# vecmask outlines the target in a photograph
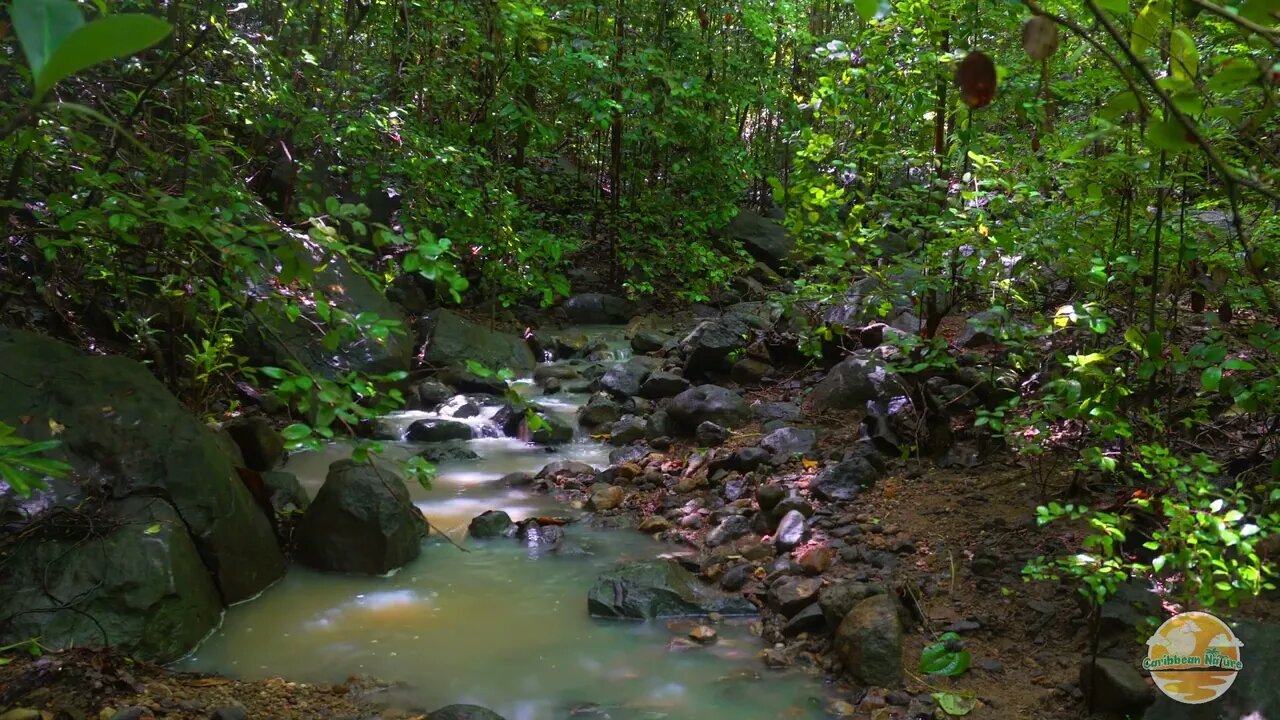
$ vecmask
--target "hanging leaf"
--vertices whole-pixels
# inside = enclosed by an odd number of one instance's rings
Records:
[[[1043,16],[1033,16],[1024,25],[1022,39],[1024,49],[1030,57],[1036,60],[1043,60],[1053,55],[1059,47],[1060,39],[1056,24],[1048,18]]]
[[[979,51],[975,51],[968,54],[957,67],[956,81],[961,90],[963,99],[971,109],[980,109],[990,104],[995,97],[997,81],[995,65],[985,54]]]
[[[1138,14],[1133,27],[1130,46],[1134,53],[1140,55],[1153,46],[1155,40],[1158,36],[1161,22],[1168,16],[1167,0],[1151,0]]]
[[[942,710],[950,716],[964,716],[976,708],[977,702],[976,696],[969,694],[959,694],[947,692],[937,692],[930,695]]]
[[[1205,84],[1207,90],[1220,93],[1230,93],[1253,83],[1257,80],[1260,74],[1257,65],[1249,58],[1234,58],[1223,64]]]
[[[1099,7],[1116,17],[1127,14],[1129,10],[1127,0],[1098,0]]]
[[[923,649],[919,666],[920,672],[948,676],[956,676],[962,674],[968,669],[971,659],[970,653],[963,648],[962,642],[958,634],[953,632],[949,632],[939,636],[939,641],[928,646]]]
[[[865,21],[869,21],[881,18],[885,16],[890,12],[891,8],[888,0],[855,0],[855,7]]]
[[[1199,56],[1194,40],[1185,28],[1180,27],[1173,30],[1170,37],[1171,72],[1174,77],[1190,80],[1194,80],[1198,70]]]
[[[83,17],[77,4],[71,0],[14,0],[10,12],[14,27],[33,76],[39,76],[49,59],[66,38],[83,25]]]

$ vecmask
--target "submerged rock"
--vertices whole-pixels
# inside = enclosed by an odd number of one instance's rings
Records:
[[[440,708],[427,715],[427,720],[506,720],[502,716],[482,706],[467,704],[455,704]]]
[[[755,608],[743,598],[725,595],[701,585],[695,577],[673,560],[653,560],[622,566],[599,576],[588,594],[588,610],[593,617],[631,619],[649,619],[719,613],[729,615],[754,614]]]
[[[496,510],[489,510],[471,520],[468,527],[468,532],[471,537],[478,539],[490,539],[503,537],[510,538],[515,536],[518,528],[506,511]]]
[[[422,513],[411,501],[403,479],[392,470],[371,464],[359,464],[347,459],[332,463],[324,483],[297,528],[298,559],[309,566],[324,571],[377,575],[386,573],[418,558],[427,529]]]

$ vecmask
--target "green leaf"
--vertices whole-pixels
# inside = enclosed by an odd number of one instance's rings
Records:
[[[1129,9],[1127,0],[1098,0],[1099,7],[1117,17],[1128,13]]]
[[[1163,19],[1168,16],[1167,0],[1151,0],[1139,13],[1134,24],[1131,37],[1131,48],[1134,53],[1140,55],[1150,48],[1158,37],[1160,25]]]
[[[969,694],[959,694],[947,692],[937,692],[930,695],[942,710],[950,716],[964,716],[976,708],[977,702],[976,696]]]
[[[1147,141],[1155,149],[1165,151],[1179,151],[1193,146],[1186,138],[1185,128],[1175,118],[1159,119],[1153,117],[1148,121],[1147,130]]]
[[[968,669],[971,658],[970,653],[961,647],[959,635],[953,632],[949,632],[939,636],[939,641],[926,647],[922,651],[919,667],[920,671],[924,673],[948,676],[955,676],[963,673]]]
[[[1189,32],[1184,27],[1178,27],[1171,32],[1170,43],[1171,73],[1175,78],[1194,79],[1198,71],[1199,63],[1199,54],[1194,41]]]
[[[156,523],[147,527],[144,531],[145,534],[150,535],[154,535],[158,534],[161,530],[161,523]]]
[[[1205,369],[1202,374],[1201,379],[1202,388],[1207,392],[1217,392],[1222,379],[1222,367],[1214,366]]]
[[[66,38],[83,25],[83,16],[77,4],[71,0],[14,0],[10,12],[15,32],[21,44],[33,77],[38,77],[56,50]]]
[[[854,0],[856,8],[865,21],[869,21],[885,17],[891,10],[890,3],[886,0]]]
[[[300,423],[295,423],[284,428],[281,432],[282,437],[286,440],[292,442],[297,442],[307,437],[312,433],[311,429],[308,425]]]
[[[69,35],[55,48],[42,69],[36,75],[34,99],[39,99],[58,82],[80,71],[109,60],[134,54],[157,43],[172,31],[168,22],[152,16],[139,14],[121,14],[103,17],[80,27]]]
[[[1230,93],[1255,82],[1260,74],[1257,65],[1249,58],[1236,58],[1226,62],[1205,84],[1206,90],[1218,93]]]

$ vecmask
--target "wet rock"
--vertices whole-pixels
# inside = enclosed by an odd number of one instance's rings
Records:
[[[810,407],[819,412],[835,410],[862,409],[869,400],[878,400],[904,394],[905,386],[901,379],[889,369],[883,360],[867,351],[857,351],[834,367],[828,374],[812,391],[809,397]]]
[[[579,369],[573,365],[563,364],[540,364],[533,372],[532,376],[535,383],[541,387],[545,387],[549,381],[554,380],[566,381],[575,380],[581,377]]]
[[[822,611],[817,603],[812,603],[797,613],[787,622],[782,631],[783,637],[794,637],[802,633],[819,633],[825,631],[826,623]]]
[[[19,643],[38,636],[45,647],[112,647],[150,660],[168,662],[184,655],[218,624],[222,609],[219,594],[185,525],[172,505],[162,498],[135,497],[109,503],[96,514],[95,532],[81,538],[33,535],[31,541],[15,543],[0,575],[0,617],[7,619],[0,626],[0,644]],[[94,611],[92,616],[66,609],[65,598],[73,598]],[[275,549],[274,539],[266,539],[269,549]]]
[[[517,526],[505,511],[497,510],[489,510],[472,519],[469,524],[468,531],[470,536],[477,539],[510,538],[516,536]]]
[[[604,394],[594,394],[583,407],[579,409],[577,414],[579,425],[585,429],[593,431],[609,426],[622,418],[624,413],[619,404]]]
[[[1082,660],[1079,673],[1080,687],[1086,698],[1092,697],[1092,707],[1097,710],[1121,712],[1140,710],[1153,702],[1156,698],[1153,689],[1149,686],[1135,663],[1109,658],[1099,657],[1092,661],[1087,657]]]
[[[714,643],[718,638],[718,632],[713,628],[706,625],[698,625],[691,629],[688,634],[689,638],[697,643],[705,645]]]
[[[624,417],[609,427],[610,443],[618,446],[629,445],[646,437],[648,425],[647,420],[631,415]]]
[[[348,459],[331,464],[326,479],[309,508],[298,523],[296,534],[298,560],[311,567],[323,571],[377,575],[387,573],[418,557],[427,528],[421,512],[412,502],[403,479],[392,469],[373,464],[358,464]]]
[[[526,487],[533,484],[535,478],[533,474],[521,471],[516,471],[505,475],[499,480],[499,484],[504,487]]]
[[[639,394],[641,389],[642,383],[650,373],[649,368],[639,362],[634,360],[618,364],[609,369],[600,380],[601,389],[607,392],[613,397],[624,399]]]
[[[807,518],[812,517],[814,513],[814,508],[808,501],[801,497],[796,495],[790,495],[778,503],[772,510],[774,517],[779,517],[793,510],[800,512]]]
[[[787,491],[785,486],[778,484],[760,485],[756,491],[756,500],[762,512],[768,512],[773,510],[786,496]]]
[[[598,293],[584,293],[571,297],[563,303],[563,309],[571,322],[581,325],[625,325],[636,315],[636,308],[633,302],[616,296]]]
[[[902,657],[903,629],[896,602],[888,594],[869,597],[859,602],[841,622],[835,634],[835,649],[847,672],[859,683],[866,686],[899,687],[903,683]]]
[[[708,373],[720,371],[729,355],[734,352],[744,349],[749,335],[749,328],[736,318],[724,317],[719,319],[705,321],[696,326],[692,332],[682,340],[681,345],[686,357],[684,376],[691,378],[702,377]]]
[[[472,438],[472,427],[464,423],[449,420],[429,419],[422,419],[413,422],[406,431],[405,439],[414,442],[444,442],[452,440],[468,440]]]
[[[780,550],[790,550],[803,542],[806,531],[806,517],[797,510],[791,510],[784,514],[779,522],[775,539],[775,543]]]
[[[671,528],[671,522],[665,518],[660,516],[648,516],[641,521],[638,527],[640,532],[649,533],[655,533],[667,530]]]
[[[465,440],[450,440],[452,441],[430,443],[419,452],[418,456],[434,464],[478,459],[479,455],[470,448]]]
[[[830,585],[822,590],[819,596],[819,605],[822,609],[829,628],[833,630],[837,629],[842,621],[858,603],[871,596],[884,593],[884,588],[878,585],[858,582],[845,581]]]
[[[0,329],[0,366],[4,373],[0,417],[16,425],[15,419],[28,415],[38,419],[17,432],[35,441],[50,439],[49,418],[61,423],[60,447],[48,454],[73,466],[73,475],[114,498],[141,496],[167,499],[178,514],[228,603],[254,596],[284,572],[284,560],[277,547],[272,527],[236,472],[230,454],[214,432],[195,419],[146,367],[123,358],[90,355],[48,337],[18,330]],[[113,582],[82,596],[92,585],[58,597],[80,597],[84,607],[114,600]],[[40,628],[56,614],[35,613],[22,616],[29,637],[41,636],[48,645],[54,636]],[[55,483],[49,499],[58,506],[75,506],[82,500],[73,485]],[[86,629],[85,645],[99,641],[86,639],[101,633]],[[7,566],[0,576],[12,574]]]
[[[670,336],[654,329],[640,329],[631,337],[631,346],[634,352],[643,354],[658,352],[675,340]]]
[[[138,706],[131,706],[119,710],[108,715],[109,720],[142,720],[146,717],[151,715],[150,711],[146,708]],[[29,710],[31,714],[27,715],[11,711],[11,712],[0,715],[0,720],[41,720],[41,712],[34,710]]]
[[[416,382],[407,394],[406,410],[430,410],[436,408],[455,395],[455,390],[437,379],[431,378]]]
[[[771,453],[785,457],[795,454],[803,454],[808,452],[816,445],[816,434],[813,430],[790,427],[784,427],[768,434],[760,441],[760,447]]]
[[[284,455],[284,439],[267,418],[260,416],[254,416],[237,420],[226,425],[225,429],[239,448],[245,461],[245,466],[253,470],[261,472],[272,470]]]
[[[286,514],[292,512],[304,511],[310,506],[310,499],[296,476],[291,473],[276,471],[261,472],[262,480],[267,491],[273,510],[278,514]]]
[[[691,436],[701,422],[710,422],[729,428],[740,426],[748,420],[749,410],[744,400],[736,393],[725,388],[714,385],[702,385],[683,392],[673,398],[667,408],[667,413],[673,422],[675,429]]]
[[[691,387],[691,383],[681,375],[662,370],[651,372],[641,385],[637,394],[641,397],[655,400],[677,396]]]
[[[566,478],[579,477],[585,475],[594,475],[595,471],[593,467],[585,463],[569,460],[563,460],[550,463],[542,468],[537,474],[536,478]]]
[[[653,560],[622,566],[599,576],[588,594],[588,610],[593,617],[633,619],[649,619],[707,614],[715,612],[727,615],[754,614],[755,608],[743,598],[723,595],[698,583],[695,577],[673,560]]]
[[[427,720],[505,720],[505,718],[490,710],[481,706],[468,704],[455,704],[440,708],[428,714]]]
[[[709,421],[704,421],[697,426],[694,436],[696,445],[707,447],[713,447],[721,445],[729,439],[729,431],[717,424]]]
[[[812,493],[818,498],[829,501],[846,501],[854,499],[861,490],[872,486],[880,474],[871,463],[863,457],[855,457],[822,469],[815,478],[810,487]]]
[[[631,462],[639,463],[645,459],[650,453],[649,449],[640,445],[632,445],[615,449],[610,452],[608,457],[610,464],[623,464]]]
[[[730,515],[723,520],[706,535],[705,544],[709,547],[719,546],[749,534],[751,530],[751,522],[747,517],[739,515]]]
[[[817,578],[801,578],[790,576],[786,576],[778,579],[770,585],[767,595],[767,601],[770,607],[789,618],[814,601],[821,586],[821,581]]]
[[[472,322],[449,310],[439,309],[425,316],[420,324],[420,334],[425,340],[421,350],[424,363],[436,367],[465,367],[468,360],[472,360],[492,369],[508,368],[517,374],[531,373],[538,363],[528,345],[517,335],[498,332]],[[459,390],[468,391],[451,382]]]
[[[603,483],[598,483],[591,488],[590,505],[595,511],[605,511],[614,509],[620,506],[625,498],[625,490],[620,487]]]
[[[554,550],[559,548],[565,536],[563,528],[555,524],[542,525],[533,519],[527,519],[517,524],[516,538],[525,546],[533,550]]]

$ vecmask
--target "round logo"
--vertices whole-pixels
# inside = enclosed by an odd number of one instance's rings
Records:
[[[1187,704],[1202,704],[1219,698],[1230,688],[1243,665],[1241,658],[1242,643],[1228,626],[1215,616],[1202,612],[1189,612],[1176,615],[1163,623],[1147,642],[1148,651],[1142,665],[1150,674],[1159,690],[1175,701]]]

